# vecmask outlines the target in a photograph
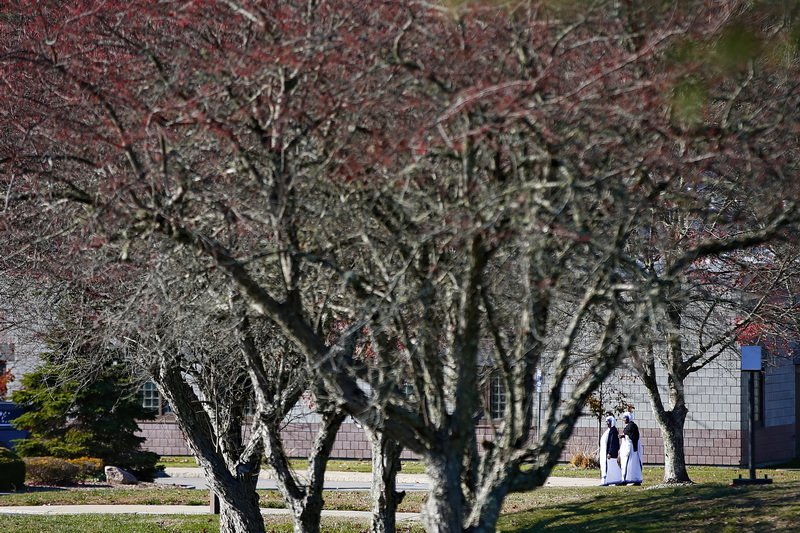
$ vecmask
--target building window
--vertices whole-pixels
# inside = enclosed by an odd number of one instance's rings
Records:
[[[149,381],[142,386],[141,392],[142,404],[144,408],[152,411],[159,415],[167,414],[172,412],[171,408],[168,403],[163,397],[153,382]]]
[[[0,359],[7,361],[14,361],[15,347],[13,343],[3,342],[5,343],[0,343]]]
[[[502,417],[505,412],[507,404],[507,396],[504,383],[500,375],[493,374],[489,381],[489,411],[491,419],[497,419]]]

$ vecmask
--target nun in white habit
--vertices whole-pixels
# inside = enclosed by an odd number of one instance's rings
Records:
[[[619,484],[622,480],[622,474],[621,469],[618,463],[618,458],[620,447],[620,442],[616,426],[616,422],[614,416],[609,416],[605,419],[607,428],[603,434],[600,440],[599,460],[601,473],[601,486]]]
[[[628,484],[639,485],[642,483],[642,459],[643,455],[638,426],[633,421],[633,414],[628,412],[623,414],[623,419],[625,423],[621,440],[620,455],[620,459],[622,474],[622,485]]]

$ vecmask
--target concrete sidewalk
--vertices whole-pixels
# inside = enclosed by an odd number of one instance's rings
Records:
[[[123,514],[146,515],[209,515],[210,511],[208,506],[164,505],[44,505],[40,506],[10,506],[0,507],[0,515],[66,515],[89,514]],[[371,513],[362,511],[347,511],[323,510],[322,517],[331,517],[360,518],[366,520],[371,519]],[[397,522],[419,520],[419,513],[396,513]],[[261,508],[262,515],[289,515],[290,511],[286,509]]]
[[[325,481],[339,481],[371,483],[372,476],[371,473],[357,472],[325,471]],[[161,477],[180,478],[205,478],[201,468],[184,467],[167,467]],[[396,482],[399,484],[428,484],[428,477],[424,474],[405,474],[401,472],[396,475]],[[262,469],[259,475],[259,479],[270,480],[275,479],[274,472],[270,469]],[[302,477],[302,472],[297,473]]]
[[[600,478],[579,478],[550,476],[544,486],[600,486]],[[371,473],[356,472],[326,471],[325,476],[325,481],[339,481],[371,483]],[[164,470],[164,477],[177,478],[204,478],[203,472],[201,468],[181,467],[171,467]],[[401,472],[396,475],[396,483],[401,484],[429,484],[429,477],[425,474],[406,474]],[[270,470],[262,470],[258,479],[274,479],[274,472]]]

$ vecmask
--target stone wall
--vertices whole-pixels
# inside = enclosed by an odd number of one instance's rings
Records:
[[[192,455],[186,443],[182,433],[172,416],[165,416],[155,421],[139,422],[139,435],[143,436],[147,439],[142,447],[163,456],[187,456]]]
[[[686,430],[686,457],[688,465],[738,466],[746,463],[746,458],[742,432],[735,430],[694,430]],[[159,421],[140,423],[141,434],[147,437],[146,448],[162,455],[191,455],[177,426],[171,418],[165,417]],[[365,434],[357,425],[348,419],[341,428],[333,449],[333,458],[342,459],[370,460],[370,446]],[[786,454],[780,442],[783,437],[794,434],[794,426],[764,429],[757,432],[757,462],[764,462],[787,459]],[[316,423],[305,423],[295,422],[282,433],[286,450],[291,457],[305,457],[315,436]],[[577,427],[559,460],[567,463],[575,453],[597,453],[600,432],[597,428]],[[645,464],[663,464],[663,447],[660,433],[657,429],[641,428],[641,434]],[[491,441],[491,429],[482,426],[479,430],[479,442],[485,438]],[[415,455],[407,451],[402,455],[406,459],[413,459]]]

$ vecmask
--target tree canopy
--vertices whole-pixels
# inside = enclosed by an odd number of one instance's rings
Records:
[[[20,7],[0,23],[7,35],[0,61],[5,88],[0,101],[1,155],[5,246],[22,271],[53,272],[96,290],[114,287],[118,296],[138,302],[134,287],[120,295],[118,285],[184,253],[230,280],[245,304],[303,360],[319,398],[403,444],[424,459],[433,483],[423,519],[429,531],[491,531],[506,493],[543,484],[592,392],[655,323],[681,281],[699,260],[775,240],[797,221],[797,20],[792,8],[731,1],[720,5],[613,2],[520,3],[506,6],[478,2],[449,7],[414,2],[346,1],[144,1],[131,4],[82,1],[66,5],[55,1]],[[475,433],[486,376],[497,376],[509,396],[508,406],[480,443]],[[552,373],[544,426],[532,431],[534,375],[546,361]],[[185,262],[174,266],[188,286],[201,287]],[[568,380],[577,365],[588,371]]]

